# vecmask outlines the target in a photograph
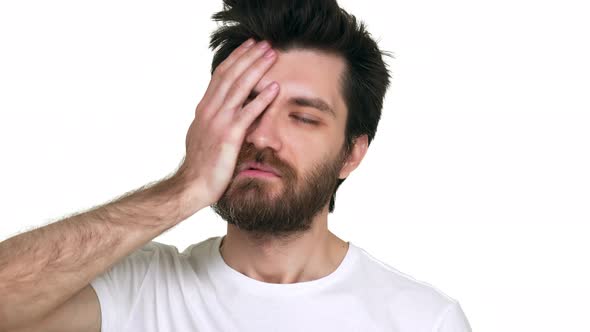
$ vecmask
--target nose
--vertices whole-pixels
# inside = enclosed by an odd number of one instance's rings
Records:
[[[262,150],[269,147],[275,151],[279,151],[282,146],[276,117],[273,116],[269,108],[261,113],[257,119],[251,124],[247,131],[245,140],[246,142],[254,145],[257,149]]]

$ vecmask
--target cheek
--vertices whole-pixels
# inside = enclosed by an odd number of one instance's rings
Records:
[[[298,178],[310,171],[311,168],[318,164],[322,164],[329,160],[334,160],[337,156],[343,146],[344,140],[343,134],[338,132],[334,129],[328,129],[324,124],[322,129],[290,129],[283,132],[283,148],[288,156],[289,162],[293,168]]]

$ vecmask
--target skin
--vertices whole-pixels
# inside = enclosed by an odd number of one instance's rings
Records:
[[[219,201],[231,184],[239,183],[234,177],[239,154],[245,144],[255,145],[257,149],[271,151],[298,180],[315,166],[333,160],[344,139],[344,104],[336,86],[343,67],[341,59],[317,52],[290,52],[263,57],[268,51],[262,42],[248,47],[245,43],[224,60],[213,74],[206,92],[197,107],[186,137],[186,155],[179,169],[170,177],[143,187],[114,201],[0,242],[0,331],[100,331],[100,303],[89,282],[112,266],[156,237],[202,209]],[[338,266],[346,251],[345,243],[327,230],[328,202],[314,217],[311,229],[295,237],[281,238],[269,236],[253,241],[252,235],[229,227],[223,246],[224,258],[232,268],[261,281],[274,282],[295,282],[316,279],[328,274]],[[332,122],[311,108],[287,108],[288,97],[304,90],[328,101],[338,114]],[[344,179],[356,168],[366,153],[367,143],[365,135],[356,141],[352,152],[335,173]],[[294,125],[287,113],[305,113],[316,118],[323,125],[313,128]],[[277,182],[260,182],[270,197],[279,197],[284,188]],[[248,96],[253,89],[261,92],[245,105]],[[295,180],[295,189],[300,193],[307,189]],[[271,90],[273,80],[283,85]]]
[[[338,157],[344,143],[345,124],[347,113],[339,82],[345,66],[342,58],[319,51],[298,49],[277,53],[277,60],[255,86],[254,91],[261,91],[273,81],[280,83],[280,91],[262,114],[246,131],[243,148],[249,145],[258,151],[269,150],[280,164],[279,170],[287,170],[299,179],[295,185],[297,191],[307,190],[301,180],[301,175],[310,173],[319,163],[333,163],[341,166],[337,178],[346,178],[360,163],[367,151],[367,135],[362,136],[356,140],[351,153],[343,162],[338,162]],[[314,280],[332,273],[340,264],[346,254],[349,244],[330,232],[327,227],[329,198],[325,205],[312,219],[309,230],[281,236],[269,232],[265,234],[253,234],[229,223],[220,252],[226,263],[235,270],[256,280],[272,283],[291,283]],[[282,204],[289,204],[290,200],[283,197],[285,182],[282,178],[266,178],[238,177],[235,172],[230,187],[246,181],[257,181],[265,194],[251,194],[249,199],[258,199],[263,206],[269,199],[283,199]],[[335,116],[312,107],[293,105],[289,99],[298,96],[320,98],[333,108]],[[302,117],[318,122],[312,125],[300,122],[294,117]],[[243,199],[245,191],[233,196],[232,199]]]

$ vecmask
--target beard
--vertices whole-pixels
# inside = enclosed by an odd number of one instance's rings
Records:
[[[274,238],[289,238],[305,232],[311,228],[314,217],[326,207],[335,191],[339,180],[338,176],[345,159],[344,148],[334,159],[326,158],[324,162],[315,163],[309,172],[300,175],[290,165],[276,157],[269,148],[259,151],[252,145],[248,143],[241,151],[238,157],[237,167],[229,186],[217,203],[210,206],[224,220],[249,234],[253,239]],[[236,179],[238,166],[247,161],[255,161],[272,167],[279,172],[280,177],[257,177],[241,176]]]

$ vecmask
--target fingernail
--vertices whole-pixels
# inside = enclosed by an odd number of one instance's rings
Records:
[[[254,46],[255,41],[251,38],[249,39],[244,43],[244,47],[246,47],[247,48],[252,46],[253,44]]]
[[[279,86],[277,82],[273,82],[272,84],[271,82],[270,89],[272,91],[277,90]]]
[[[260,47],[262,50],[270,48],[270,44],[266,41],[264,41],[260,43]]]
[[[270,49],[264,54],[265,59],[266,58],[271,58],[275,54],[274,50]]]

